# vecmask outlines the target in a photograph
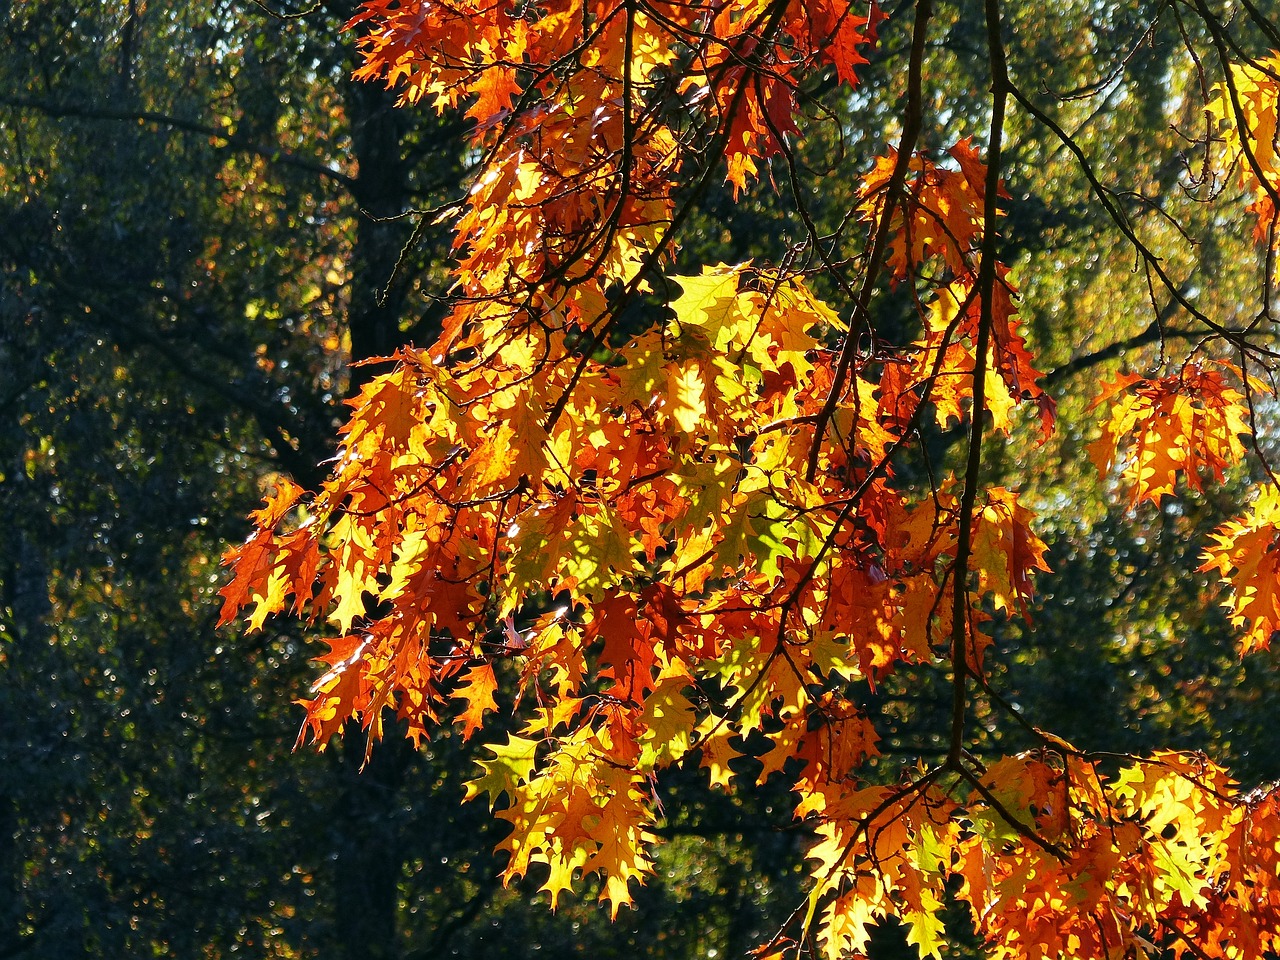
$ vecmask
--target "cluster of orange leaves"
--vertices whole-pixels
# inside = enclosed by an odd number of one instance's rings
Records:
[[[943,900],[955,889],[998,956],[1111,957],[1158,942],[1226,950],[1224,930],[1246,931],[1256,949],[1275,949],[1280,923],[1274,797],[1246,798],[1208,761],[1169,754],[1133,765],[1108,782],[1089,758],[1065,746],[976,768],[937,768],[888,787],[858,780],[878,736],[854,698],[903,663],[950,663],[979,678],[993,611],[1024,614],[1034,572],[1047,569],[1029,510],[1011,490],[982,489],[967,512],[958,480],[916,499],[894,483],[893,456],[928,416],[944,427],[973,420],[974,382],[982,372],[985,423],[1008,433],[1023,407],[1050,432],[1054,414],[1017,323],[1015,288],[1002,264],[984,306],[978,278],[989,209],[984,161],[966,140],[940,158],[914,154],[895,184],[896,154],[883,156],[864,180],[860,212],[870,231],[888,221],[887,282],[913,284],[923,309],[918,339],[879,347],[842,371],[846,326],[797,273],[765,266],[709,266],[696,276],[664,276],[683,171],[713,164],[740,191],[796,128],[796,82],[828,65],[850,85],[880,17],[835,0],[452,2],[369,1],[356,18],[366,61],[358,72],[444,109],[466,107],[482,167],[456,223],[454,307],[431,350],[405,350],[354,399],[330,479],[312,494],[281,478],[246,543],[230,552],[223,622],[245,613],[253,629],[285,610],[335,627],[302,732],[320,744],[357,722],[373,745],[393,716],[416,742],[452,715],[468,738],[483,728],[506,688],[524,703],[522,727],[490,746],[469,789],[508,823],[506,878],[535,872],[553,901],[591,873],[615,912],[653,865],[656,776],[672,764],[698,763],[721,789],[785,776],[817,838],[806,927],[831,957],[862,953],[874,922],[898,916],[923,956],[941,954]],[[1126,469],[1136,500],[1156,499],[1240,459],[1241,403],[1225,368],[1201,368],[1166,381],[1118,380],[1107,398],[1121,397],[1096,457],[1108,469],[1122,438],[1136,436]],[[1236,592],[1243,623],[1275,623],[1275,601]],[[1229,530],[1215,562],[1225,577],[1250,567]],[[967,623],[952,622],[958,590]],[[988,356],[974,356],[989,323]]]

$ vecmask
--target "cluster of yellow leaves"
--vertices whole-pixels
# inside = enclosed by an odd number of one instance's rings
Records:
[[[354,398],[330,479],[311,495],[282,479],[245,544],[230,551],[223,622],[246,612],[251,629],[287,609],[335,628],[302,732],[322,745],[350,723],[363,726],[371,748],[395,715],[416,742],[448,714],[472,737],[502,704],[503,673],[523,703],[522,725],[489,748],[468,790],[508,823],[506,878],[535,873],[552,900],[594,873],[615,913],[651,867],[657,774],[674,763],[698,763],[721,789],[782,776],[818,838],[807,922],[831,958],[862,952],[870,923],[898,916],[922,955],[939,956],[945,891],[959,887],[980,931],[1004,956],[1116,957],[1150,942],[1217,942],[1227,920],[1248,924],[1262,950],[1275,945],[1273,801],[1240,802],[1219,770],[1175,755],[1133,769],[1110,785],[1076,752],[1009,758],[977,772],[953,748],[947,764],[895,786],[866,786],[857,776],[878,740],[854,695],[904,663],[940,663],[980,679],[990,611],[1024,612],[1046,548],[1013,490],[964,491],[953,481],[915,498],[894,483],[893,453],[916,437],[921,418],[1008,430],[1022,405],[1051,430],[1054,415],[1016,321],[1016,292],[1001,264],[986,295],[979,282],[989,209],[985,166],[967,141],[941,159],[914,154],[893,203],[894,156],[878,160],[863,185],[862,212],[871,232],[889,217],[889,273],[920,297],[921,336],[856,362],[841,317],[797,274],[765,266],[709,266],[696,276],[664,276],[679,176],[712,145],[739,191],[793,130],[796,80],[825,63],[849,83],[879,14],[860,16],[841,0],[697,2],[426,3],[371,0],[355,18],[366,60],[359,72],[447,108],[467,106],[482,164],[456,225],[453,309],[430,351],[404,350]],[[1172,380],[1118,382],[1104,467],[1121,437],[1136,434],[1134,500],[1153,499],[1240,459],[1240,398],[1219,369],[1191,369]],[[623,306],[647,318],[620,330]]]
[[[1280,101],[1280,55],[1274,53],[1255,62],[1232,65],[1228,81],[1220,85],[1208,109],[1217,122],[1230,167],[1255,200],[1250,208],[1258,217],[1254,238],[1273,247],[1280,172],[1276,156],[1277,112]],[[1244,515],[1221,526],[1213,536],[1213,543],[1206,549],[1203,569],[1216,571],[1230,592],[1224,604],[1231,613],[1232,624],[1241,629],[1244,653],[1267,648],[1275,631],[1280,628],[1280,565],[1277,561],[1277,523],[1280,519],[1280,491],[1268,486]],[[1258,390],[1262,384],[1248,384]]]
[[[1110,781],[1101,775],[1095,762],[1066,750],[1008,759],[988,770],[982,781],[989,795],[1022,826],[1012,831],[1003,816],[974,821],[974,836],[963,843],[958,866],[966,884],[961,896],[973,905],[980,927],[1000,958],[1148,956],[1154,943],[1166,943],[1173,956],[1198,956],[1204,948],[1213,956],[1262,956],[1280,943],[1280,898],[1276,883],[1280,854],[1273,835],[1259,843],[1259,826],[1274,829],[1278,810],[1274,794],[1242,798],[1224,771],[1201,756],[1166,753],[1128,766]]]
[[[510,822],[508,878],[541,864],[553,898],[579,874],[601,872],[613,907],[630,899],[627,882],[648,869],[653,775],[694,751],[714,783],[728,786],[754,732],[772,739],[759,778],[781,773],[789,757],[804,761],[793,777],[800,815],[825,820],[854,784],[854,771],[875,749],[875,734],[854,703],[831,692],[830,683],[882,678],[898,661],[928,662],[947,647],[960,514],[958,498],[944,493],[913,503],[892,486],[886,452],[907,429],[880,417],[886,388],[861,377],[836,389],[833,357],[819,338],[841,326],[834,313],[795,278],[757,268],[716,266],[695,277],[678,277],[669,319],[597,360],[582,357],[539,326],[513,325],[484,344],[468,338],[457,361],[439,364],[410,351],[357,397],[332,478],[312,497],[283,482],[248,542],[230,555],[237,574],[226,590],[226,618],[252,605],[251,625],[290,606],[339,628],[308,706],[307,732],[321,744],[355,717],[376,740],[390,708],[420,737],[454,699],[465,734],[476,731],[495,704],[495,663],[516,658],[532,714],[472,785]],[[1015,494],[994,488],[982,497],[973,520],[974,620],[981,623],[983,596],[999,608],[1023,608],[1045,552]],[[898,393],[927,393],[929,370],[914,384],[898,367],[885,368]],[[814,421],[833,388],[841,391],[830,431],[819,439]],[[977,670],[987,638],[975,632],[969,658]],[[806,480],[810,451],[817,443],[818,471]]]
[[[1280,187],[1280,167],[1276,163],[1277,106],[1280,101],[1280,55],[1273,54],[1253,62],[1231,65],[1229,79],[1217,87],[1217,97],[1208,104],[1208,112],[1216,120],[1229,171],[1236,173],[1242,186],[1254,196],[1254,202],[1249,208],[1257,217],[1255,239],[1273,246],[1277,191]]]

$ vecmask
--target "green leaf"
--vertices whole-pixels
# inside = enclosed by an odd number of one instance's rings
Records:
[[[562,583],[570,584],[579,596],[598,598],[623,578],[639,570],[641,566],[634,556],[632,537],[615,513],[601,506],[597,510],[581,514],[574,523],[569,534],[566,555],[559,564],[558,573]]]
[[[685,292],[669,305],[676,315],[675,330],[677,337],[686,337],[688,327],[695,327],[718,349],[722,350],[731,341],[736,326],[742,317],[738,297],[740,269],[722,265],[704,267],[702,275],[695,277],[673,277]]]
[[[486,745],[486,749],[495,755],[493,760],[478,760],[477,764],[484,772],[482,776],[466,783],[466,799],[470,800],[482,794],[488,794],[491,809],[495,805],[499,796],[504,793],[513,796],[517,786],[528,781],[535,765],[535,754],[540,741],[509,735],[507,743],[502,745],[492,744]]]

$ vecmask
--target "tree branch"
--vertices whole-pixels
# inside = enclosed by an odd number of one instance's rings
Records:
[[[932,13],[931,0],[918,0],[908,67],[907,104],[895,164],[885,191],[884,203],[875,226],[862,285],[855,303],[849,330],[839,356],[828,396],[817,416],[813,441],[809,451],[805,479],[812,484],[816,475],[820,448],[828,425],[835,412],[857,350],[859,327],[868,324],[867,312],[889,244],[895,210],[902,200],[902,194],[922,125],[923,63],[928,26]]]
[[[973,384],[969,445],[960,507],[958,541],[952,580],[953,591],[951,657],[953,691],[949,764],[957,767],[961,761],[965,716],[967,711],[968,641],[968,578],[973,532],[973,514],[981,472],[981,454],[986,411],[985,386],[988,353],[994,321],[994,297],[997,269],[997,233],[995,226],[1000,185],[1003,127],[1010,88],[1001,31],[999,0],[986,0],[985,13],[992,88],[992,108],[987,153],[987,173],[985,186],[983,238],[977,285],[980,308],[979,323],[974,351]]]
[[[14,109],[35,111],[49,117],[69,117],[108,122],[140,122],[183,132],[209,137],[220,141],[224,148],[259,156],[271,162],[305,171],[333,181],[348,189],[352,189],[356,183],[353,178],[319,161],[300,156],[284,148],[256,144],[228,130],[197,121],[152,111],[120,110],[87,104],[53,101],[21,96],[0,95],[0,105]]]

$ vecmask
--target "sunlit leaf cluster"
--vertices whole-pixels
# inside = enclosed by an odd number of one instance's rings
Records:
[[[1036,729],[992,687],[987,657],[1003,623],[1025,619],[1048,562],[1032,507],[1017,489],[984,479],[984,445],[1029,432],[1044,443],[1055,431],[1055,400],[1046,392],[999,236],[1012,200],[1003,183],[1005,114],[1041,125],[1084,163],[1083,151],[1008,73],[1000,2],[985,4],[991,126],[984,145],[966,135],[930,152],[920,131],[947,127],[922,95],[933,11],[920,1],[911,24],[839,2],[392,3],[373,0],[354,18],[365,59],[356,74],[469,118],[479,173],[453,208],[455,262],[442,336],[426,349],[404,349],[354,397],[329,478],[313,493],[282,477],[231,562],[222,617],[257,627],[286,610],[333,628],[300,738],[323,744],[358,721],[371,749],[396,723],[418,744],[452,718],[468,737],[488,729],[491,712],[516,718],[487,745],[469,790],[507,823],[505,879],[534,875],[553,903],[593,873],[615,916],[653,867],[663,771],[697,765],[713,787],[742,792],[779,777],[810,835],[809,895],[767,948],[861,956],[874,925],[896,917],[922,956],[941,956],[945,902],[967,903],[974,929],[998,957],[1256,956],[1278,947],[1280,908],[1275,794],[1241,791],[1224,770],[1202,756],[1169,752],[1117,761]],[[1095,197],[1161,294],[1200,324],[1201,345],[1156,377],[1120,374],[1093,393],[1099,434],[1089,453],[1127,508],[1143,509],[1221,481],[1246,458],[1272,352],[1265,334],[1199,312],[1086,164]],[[808,234],[781,263],[707,264],[696,274],[671,268],[681,228],[712,181],[726,181],[737,197],[773,178],[804,182],[793,149],[811,79],[825,75],[857,98],[859,70],[893,29],[907,86],[891,142],[864,159],[845,229],[861,237],[850,260],[799,206]],[[1265,493],[1247,517],[1219,529],[1205,562],[1233,587],[1226,603],[1250,650],[1266,646],[1277,623],[1274,494]],[[951,699],[938,754],[887,776],[870,695],[904,666],[945,676]],[[1214,107],[1267,195],[1274,88],[1266,71],[1236,74],[1231,111]],[[1034,734],[1038,748],[1014,756],[976,757],[968,731],[978,699]],[[910,305],[910,333],[877,321],[886,299]],[[933,463],[928,450],[951,433],[959,451]]]

